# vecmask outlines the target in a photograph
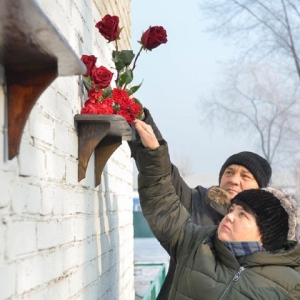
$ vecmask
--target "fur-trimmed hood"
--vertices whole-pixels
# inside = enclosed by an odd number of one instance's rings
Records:
[[[300,242],[300,211],[299,206],[296,200],[290,195],[282,192],[281,190],[270,187],[266,188],[262,189],[271,193],[279,200],[281,205],[284,209],[288,215],[289,221],[289,225],[288,240],[294,240],[298,242]]]
[[[207,192],[205,196],[205,201],[210,204],[210,206],[221,214],[226,215],[228,211],[228,207],[230,206],[230,202],[231,202],[229,193],[226,191],[217,186],[213,186],[209,188],[208,188]]]

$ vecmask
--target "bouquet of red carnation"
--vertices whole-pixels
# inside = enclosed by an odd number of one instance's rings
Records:
[[[141,47],[136,57],[132,50],[118,50],[118,41],[120,39],[121,28],[119,26],[119,17],[107,14],[101,21],[97,23],[95,27],[99,29],[100,34],[109,42],[115,42],[115,49],[112,53],[112,61],[114,62],[116,74],[115,87],[111,88],[111,83],[114,73],[109,70],[104,66],[96,67],[97,56],[91,55],[82,55],[81,59],[86,66],[87,70],[83,77],[83,82],[85,87],[88,92],[88,97],[81,111],[82,114],[117,114],[123,116],[130,125],[135,118],[141,118],[143,111],[141,103],[132,95],[140,88],[141,84],[132,87],[131,85],[133,78],[133,70],[135,69],[137,60],[143,50],[151,50],[162,44],[167,42],[167,34],[164,28],[160,26],[150,26],[148,30],[143,33],[140,41]]]

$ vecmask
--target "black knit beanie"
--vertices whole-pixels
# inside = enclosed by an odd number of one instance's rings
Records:
[[[228,158],[225,162],[221,168],[219,175],[219,183],[224,172],[226,168],[233,164],[241,165],[248,169],[252,174],[255,178],[260,188],[267,187],[269,183],[272,174],[272,170],[270,165],[267,160],[257,154],[252,152],[245,151],[233,155]]]
[[[297,240],[298,238],[296,229],[299,225],[300,215],[298,205],[294,199],[284,194],[280,191],[269,187],[265,189],[252,189],[243,191],[237,195],[232,199],[231,204],[235,204],[243,206],[247,211],[247,208],[254,213],[258,227],[262,236],[262,243],[264,248],[268,251],[274,251],[282,248],[287,241],[292,239]]]

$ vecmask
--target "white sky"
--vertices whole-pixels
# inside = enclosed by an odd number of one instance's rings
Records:
[[[215,174],[216,180],[221,166],[230,154],[245,150],[256,151],[248,147],[245,141],[240,141],[235,132],[228,132],[224,134],[221,121],[219,128],[215,127],[213,131],[199,123],[199,116],[201,112],[197,110],[196,104],[204,94],[209,94],[216,83],[218,72],[221,67],[220,62],[230,58],[231,50],[225,46],[224,41],[213,40],[211,34],[203,32],[205,25],[200,19],[201,13],[198,7],[199,0],[180,1],[168,0],[155,0],[149,1],[131,0],[132,48],[136,54],[141,46],[136,42],[141,39],[142,32],[147,30],[149,26],[162,26],[166,29],[168,36],[168,42],[148,52],[142,52],[135,69],[133,85],[137,85],[143,80],[143,84],[135,96],[150,110],[155,121],[169,145],[171,158],[182,154],[186,157],[190,157],[193,164],[193,174]]]

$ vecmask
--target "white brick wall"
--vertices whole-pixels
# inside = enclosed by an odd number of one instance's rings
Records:
[[[77,160],[78,140],[74,125],[74,115],[80,112],[84,99],[80,85],[80,76],[58,77],[46,90],[37,101],[26,123],[22,137],[19,155],[11,160],[4,160],[7,144],[5,130],[5,98],[3,69],[0,65],[0,195],[0,300],[9,299],[51,300],[70,299],[101,299],[105,300],[122,299],[134,299],[132,199],[132,163],[128,146],[126,142],[116,150],[105,166],[100,187],[94,188],[94,155],[90,159],[85,179],[78,183],[77,178]],[[130,0],[117,1],[53,0],[37,0],[40,7],[79,57],[83,54],[93,54],[98,57],[97,65],[111,65],[111,46],[100,35],[94,24],[107,13],[120,16],[121,25],[124,26],[120,48],[130,49]]]

